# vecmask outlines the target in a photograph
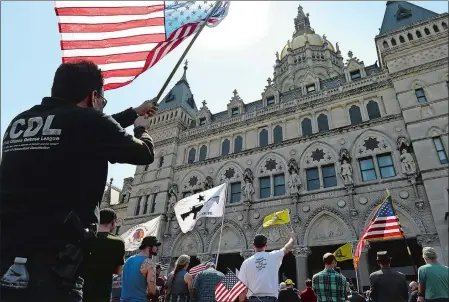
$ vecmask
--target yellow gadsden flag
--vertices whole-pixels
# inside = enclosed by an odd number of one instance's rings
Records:
[[[263,227],[265,228],[269,226],[276,225],[280,225],[285,224],[290,222],[289,210],[284,210],[282,211],[276,212],[266,216],[264,219],[263,223]]]
[[[348,243],[338,248],[333,254],[338,262],[348,260],[353,259],[352,252],[351,243]]]

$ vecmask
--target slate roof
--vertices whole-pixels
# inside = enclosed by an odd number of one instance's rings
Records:
[[[406,1],[387,1],[386,8],[382,24],[379,35],[382,35],[416,23],[424,21],[432,18],[439,15],[434,12],[421,7]]]
[[[195,101],[186,77],[186,67],[183,75],[181,78],[167,94],[159,104],[159,110],[161,111],[180,105],[190,113],[196,115],[198,111]]]

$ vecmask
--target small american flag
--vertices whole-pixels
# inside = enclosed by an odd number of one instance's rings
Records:
[[[196,266],[191,268],[189,271],[189,273],[192,277],[193,278],[199,273],[202,271],[204,271],[206,268],[206,264],[210,262],[215,263],[215,259],[210,259],[212,260],[207,261]]]
[[[228,269],[228,272],[222,282],[218,283],[215,290],[215,295],[216,301],[221,302],[231,302],[235,301],[240,294],[247,288],[237,277],[233,272]]]
[[[130,83],[143,72],[152,67],[183,41],[193,34],[197,32],[215,5],[217,1],[55,1],[55,11],[58,18],[59,31],[61,35],[62,60],[64,63],[82,60],[89,60],[97,64],[103,72],[105,90],[119,88]],[[211,27],[217,25],[226,17],[229,6],[229,1],[223,1],[208,21],[207,25]]]
[[[365,244],[365,240],[380,240],[394,238],[403,238],[403,232],[400,223],[399,218],[395,214],[391,197],[390,193],[387,189],[387,196],[382,203],[377,209],[376,213],[371,221],[365,230],[360,237],[358,244],[353,256],[354,267],[357,269],[360,256],[364,248]]]

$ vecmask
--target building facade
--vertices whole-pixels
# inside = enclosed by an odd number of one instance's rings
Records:
[[[447,265],[448,241],[447,213],[448,209],[448,13],[438,14],[410,3],[388,1],[379,35],[374,39],[379,63],[367,66],[350,52],[345,63],[338,45],[315,33],[310,24],[309,15],[299,6],[294,23],[295,31],[292,37],[276,56],[273,78],[268,79],[260,100],[246,102],[234,89],[225,112],[211,113],[205,101],[198,110],[187,79],[187,64],[181,78],[160,103],[158,114],[150,119],[139,119],[136,123],[146,126],[155,140],[156,156],[153,165],[137,167],[134,179],[128,179],[117,206],[122,216],[119,233],[159,215],[163,215],[164,221],[160,231],[164,238],[159,260],[170,264],[181,254],[192,255],[192,265],[208,259],[217,253],[221,223],[221,219],[200,219],[192,232],[182,234],[173,213],[173,204],[182,198],[221,183],[228,182],[228,196],[220,252],[219,269],[238,269],[242,261],[253,253],[252,240],[256,233],[267,234],[270,249],[280,248],[287,242],[291,226],[284,225],[262,228],[262,218],[275,211],[289,209],[297,236],[293,253],[286,256],[280,270],[280,278],[290,277],[302,288],[305,279],[322,269],[322,255],[348,242],[356,242],[389,188],[416,266],[422,264],[420,249],[423,245],[434,247]],[[375,252],[386,248],[393,257],[393,265],[408,275],[414,274],[403,239],[369,243],[361,258],[359,279],[362,285],[369,286],[369,273],[376,269]],[[355,278],[351,260],[340,264],[345,275]]]

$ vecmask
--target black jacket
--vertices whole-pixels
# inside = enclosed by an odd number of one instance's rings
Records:
[[[299,302],[300,300],[297,290],[296,290],[292,288],[287,288],[283,290],[280,290],[279,294],[278,299],[279,302]]]
[[[98,223],[98,207],[103,195],[107,179],[108,163],[126,163],[136,165],[146,165],[154,162],[154,147],[152,139],[143,127],[134,129],[136,138],[126,133],[124,128],[133,124],[137,117],[137,113],[132,108],[111,117],[90,108],[83,108],[56,98],[44,98],[41,104],[37,105],[15,117],[6,130],[3,140],[2,157],[0,168],[0,193],[1,203],[0,218],[2,222],[2,246],[11,239],[21,241],[25,235],[27,248],[32,248],[44,245],[49,245],[65,234],[60,234],[57,219],[72,210],[76,212],[85,226],[91,223]]]
[[[404,302],[408,301],[408,287],[406,281],[405,275],[391,268],[382,268],[382,269],[372,273],[370,276],[371,292],[370,297],[370,301],[375,302]]]

